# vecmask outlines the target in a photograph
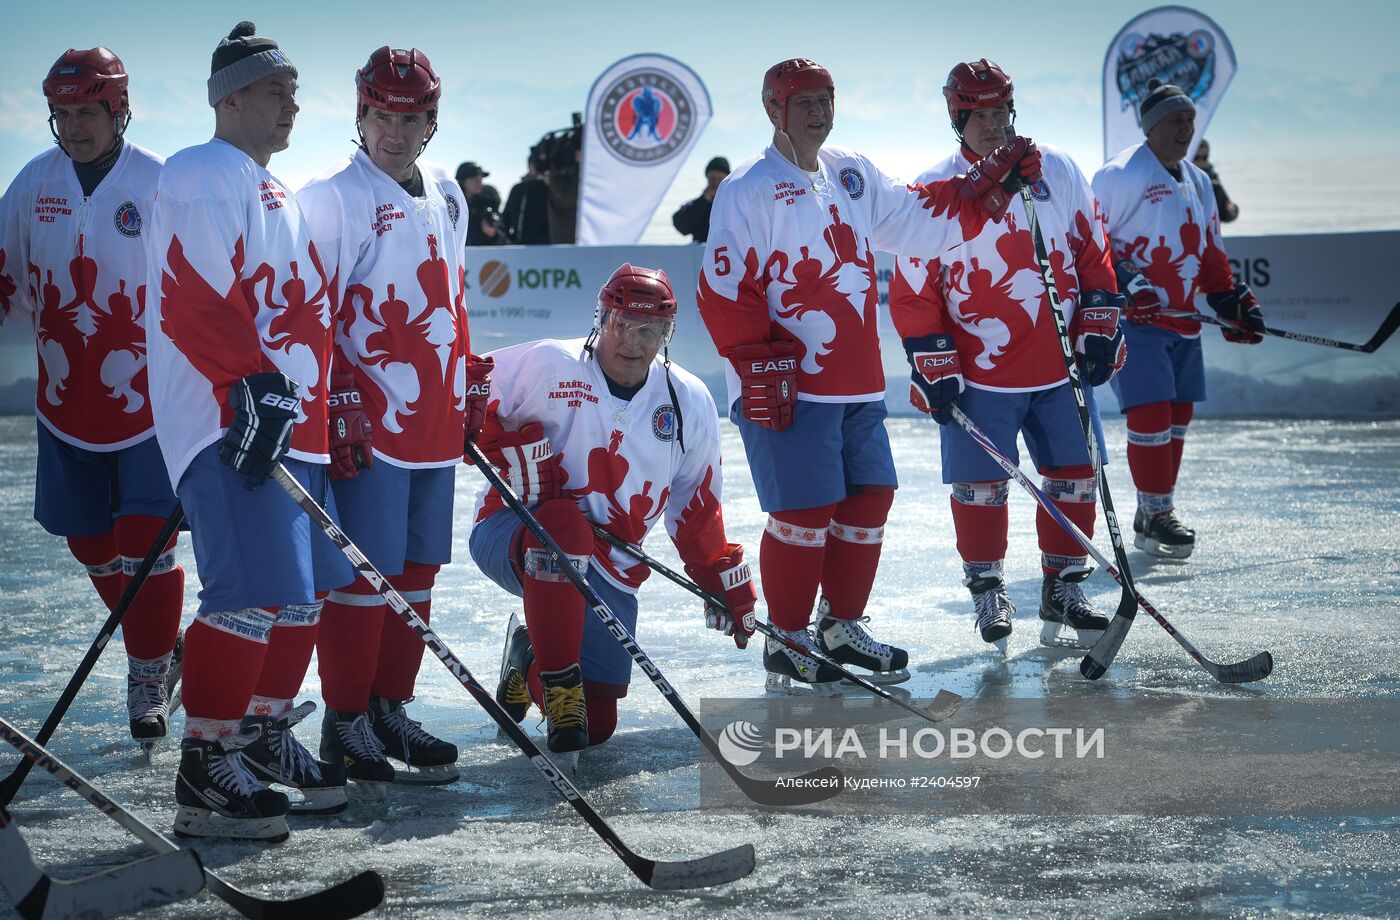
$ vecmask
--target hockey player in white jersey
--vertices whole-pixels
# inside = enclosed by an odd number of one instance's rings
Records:
[[[32,322],[37,346],[39,382],[35,402],[38,451],[34,518],[50,533],[65,537],[73,556],[84,566],[104,605],[113,608],[175,507],[175,497],[161,461],[147,393],[146,336],[141,317],[148,303],[144,240],[162,158],[124,137],[131,115],[126,68],[111,50],[100,48],[66,51],[51,67],[42,85],[57,146],[32,160],[13,181],[0,204],[0,322]],[[183,601],[184,572],[175,562],[173,537],[121,620],[128,661],[128,717],[132,736],[147,747],[167,733],[168,687]]]
[[[897,480],[885,427],[884,380],[879,353],[874,249],[933,257],[959,244],[1002,215],[1016,189],[1014,182],[1039,179],[1038,152],[1022,137],[997,149],[972,173],[925,186],[908,186],[885,177],[865,156],[825,144],[835,117],[835,86],[827,69],[800,57],[774,65],[764,76],[761,99],[774,131],[772,146],[731,172],[716,194],[699,284],[698,307],[721,356],[727,358],[728,413],[741,432],[761,506],[769,515],[760,550],[761,579],[771,622],[798,643],[817,643],[839,662],[867,669],[886,683],[907,679],[907,651],[875,639],[863,624]],[[792,679],[834,691],[838,672],[769,639],[764,656],[770,690],[792,690]],[[809,629],[815,601],[819,610],[816,636]]]
[[[292,706],[313,652],[323,593],[353,580],[347,561],[279,487],[264,482],[279,461],[322,503],[335,508],[327,482],[327,378],[331,348],[332,283],[292,193],[267,167],[273,153],[287,148],[296,115],[296,68],[276,44],[243,21],[214,50],[207,92],[216,125],[214,139],[171,156],[161,174],[150,237],[152,290],[161,292],[147,315],[151,395],[157,433],[170,476],[190,520],[201,585],[199,613],[186,634],[185,691],[186,725],[176,786],[178,835],[227,836],[276,841],[287,837],[288,797],[263,785],[274,782],[301,791],[300,811],[322,814],[342,811],[347,805],[343,765],[316,762],[291,731],[316,705]]]
[[[637,546],[661,519],[692,580],[727,604],[705,609],[706,625],[731,636],[742,649],[753,632],[755,595],[741,546],[727,541],[722,517],[720,451],[717,410],[704,384],[662,354],[674,330],[677,304],[665,272],[623,264],[601,289],[593,329],[587,339],[533,341],[493,352],[492,395],[479,446],[620,621],[637,636],[638,590],[650,571],[592,533],[594,524]],[[490,486],[482,487],[469,544],[474,561],[498,585],[524,599],[525,627],[509,624],[497,698],[519,722],[534,703],[548,716],[548,749],[563,755],[604,742],[616,729],[618,700],[627,694],[633,660],[598,618],[585,611],[583,597]]]
[[[463,457],[464,435],[474,435],[485,413],[488,363],[471,357],[464,303],[467,208],[453,176],[442,166],[419,157],[436,131],[442,84],[423,51],[385,48],[376,49],[356,75],[358,148],[351,157],[304,187],[297,196],[332,283],[331,300],[338,305],[329,412],[332,487],[345,531],[426,622],[430,619],[431,591],[440,566],[450,561],[455,471]],[[325,708],[320,756],[345,763],[348,778],[370,784],[389,782],[444,783],[456,780],[457,747],[430,734],[406,714],[425,645],[363,578],[333,590],[324,606],[318,642],[318,662]],[[397,773],[385,754],[409,767]]]
[[[1024,438],[1051,500],[1084,532],[1092,536],[1096,512],[1096,482],[1023,202],[1013,200],[1004,222],[985,226],[981,233],[941,257],[901,256],[891,283],[891,315],[912,366],[911,404],[940,422],[941,472],[951,489],[951,507],[956,539],[981,638],[1005,650],[1014,608],[1005,588],[1004,559],[1008,543],[1008,481],[1006,475],[950,416],[954,403],[1010,457],[1017,458],[1017,434]],[[1124,334],[1117,328],[1121,306],[1102,220],[1087,181],[1072,160],[1054,148],[1041,147],[1043,176],[1030,190],[1096,426],[1091,387],[1106,383],[1125,362]],[[959,150],[919,177],[928,183],[969,170],[999,145],[1015,116],[1013,82],[997,64],[984,59],[953,66],[943,91]],[[1092,571],[1082,547],[1039,507],[1036,520],[1043,574],[1040,607],[1043,644],[1090,648],[1109,624],[1083,594],[1082,583]]]
[[[1198,295],[1231,327],[1221,327],[1226,340],[1247,345],[1261,343],[1264,320],[1256,297],[1247,285],[1235,282],[1221,238],[1217,206],[1209,175],[1185,158],[1194,133],[1195,105],[1184,91],[1154,78],[1138,112],[1146,142],[1118,153],[1095,174],[1092,187],[1104,211],[1121,289],[1132,298],[1125,328],[1133,359],[1112,384],[1127,418],[1127,459],[1139,497],[1134,522],[1135,545],[1156,556],[1186,559],[1195,547],[1195,532],[1180,521],[1175,510],[1175,486],[1195,403],[1207,398],[1199,322],[1162,315],[1164,311],[1196,312]]]

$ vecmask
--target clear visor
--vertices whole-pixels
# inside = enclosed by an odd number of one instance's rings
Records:
[[[609,334],[625,340],[630,339],[649,347],[660,347],[668,344],[672,337],[675,326],[674,317],[662,318],[647,318],[638,314],[611,308],[602,308],[599,326],[600,332]]]

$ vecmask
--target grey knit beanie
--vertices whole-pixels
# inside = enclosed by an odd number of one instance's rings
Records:
[[[240,21],[227,36],[220,41],[212,56],[211,75],[207,82],[209,105],[215,106],[228,95],[272,74],[286,73],[295,78],[298,74],[296,68],[272,39],[255,35],[256,27],[251,21]]]
[[[1180,87],[1166,83],[1155,77],[1148,81],[1148,94],[1140,105],[1140,123],[1144,136],[1164,118],[1173,112],[1184,110],[1195,111],[1196,107],[1188,95]]]

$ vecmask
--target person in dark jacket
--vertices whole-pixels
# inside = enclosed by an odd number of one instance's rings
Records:
[[[705,171],[707,186],[700,196],[684,204],[673,216],[673,224],[679,233],[692,236],[696,243],[706,243],[708,238],[710,216],[713,199],[720,182],[731,172],[728,160],[723,157],[714,157],[706,166]]]
[[[512,242],[525,245],[547,244],[551,243],[549,229],[549,187],[547,175],[547,162],[540,159],[533,153],[528,159],[528,172],[509,192],[503,214],[504,227]]]

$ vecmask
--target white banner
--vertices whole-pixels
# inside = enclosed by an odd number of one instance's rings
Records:
[[[1104,161],[1143,140],[1138,118],[1140,102],[1146,97],[1148,81],[1154,77],[1185,90],[1197,107],[1196,132],[1187,155],[1190,159],[1236,71],[1236,57],[1227,36],[1213,20],[1196,10],[1180,6],[1163,6],[1144,12],[1127,23],[1108,46],[1103,72]]]
[[[581,245],[615,245],[639,241],[653,214],[711,116],[711,102],[703,82],[689,67],[672,58],[657,54],[639,54],[622,59],[610,67],[593,84],[587,106],[577,217],[577,243]]]

